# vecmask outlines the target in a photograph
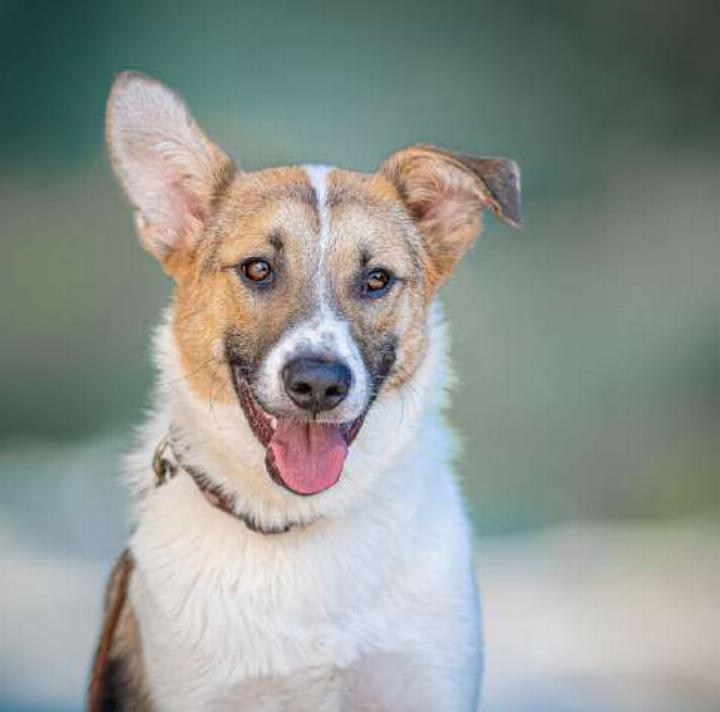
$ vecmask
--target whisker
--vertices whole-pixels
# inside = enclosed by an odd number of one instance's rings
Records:
[[[211,362],[216,360],[216,356],[212,356],[189,372],[185,373],[180,377],[169,382],[166,385],[173,386],[180,382],[184,380],[188,380],[192,376],[196,374],[208,366]]]

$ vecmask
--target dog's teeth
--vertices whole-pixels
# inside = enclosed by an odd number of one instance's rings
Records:
[[[269,419],[270,424],[273,429],[276,429],[278,422],[277,418],[273,416],[272,415]]]

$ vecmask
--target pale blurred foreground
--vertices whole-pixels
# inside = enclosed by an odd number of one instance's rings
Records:
[[[711,712],[720,710],[720,604],[720,526],[712,520],[691,519],[655,524],[583,524],[514,535],[487,537],[477,547],[484,598],[487,666],[484,709],[488,712]],[[1,489],[0,567],[3,583],[0,590],[0,710],[51,712],[79,710],[100,614],[102,589],[114,555],[121,548],[124,535],[121,490],[103,470],[117,447],[107,439],[91,447],[42,450],[26,447],[0,456],[0,465],[8,475]]]

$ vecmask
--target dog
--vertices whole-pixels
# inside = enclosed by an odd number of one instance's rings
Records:
[[[115,566],[106,592],[105,617],[91,675],[87,708],[94,711],[305,710],[455,711],[477,708],[482,665],[479,604],[474,573],[471,530],[451,468],[455,442],[443,419],[448,379],[447,338],[436,294],[479,233],[485,208],[513,227],[521,224],[518,167],[510,159],[469,157],[424,144],[393,153],[372,175],[315,165],[244,172],[198,127],[179,96],[159,82],[137,72],[117,76],[107,103],[107,140],[112,164],[131,206],[139,239],[174,282],[174,297],[154,341],[159,377],[151,413],[126,468],[135,503],[130,544]]]

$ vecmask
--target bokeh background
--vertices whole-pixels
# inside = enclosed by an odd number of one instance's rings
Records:
[[[444,293],[460,383],[449,415],[464,437],[465,452],[458,465],[478,534],[478,562],[483,578],[487,635],[487,712],[708,712],[720,710],[720,168],[720,5],[712,0],[557,0],[342,2],[103,2],[4,0],[0,4],[0,571],[0,710],[78,711],[99,617],[102,582],[125,537],[126,494],[116,480],[117,462],[146,406],[152,377],[148,336],[169,296],[170,283],[135,241],[128,211],[111,176],[103,148],[103,105],[113,73],[130,68],[149,72],[181,91],[209,133],[247,168],[317,160],[371,171],[391,150],[420,140],[468,152],[513,156],[523,168],[526,228],[519,234],[493,222]]]

